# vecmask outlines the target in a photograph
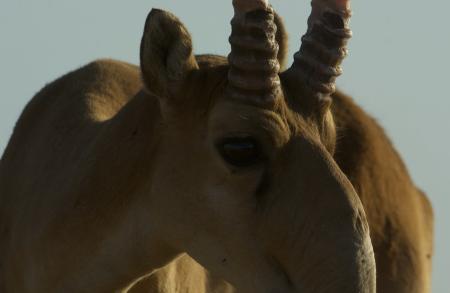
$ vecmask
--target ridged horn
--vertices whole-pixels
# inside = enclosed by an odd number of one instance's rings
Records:
[[[232,32],[229,41],[231,45],[231,52],[228,57],[229,65],[227,94],[233,98],[240,99],[253,104],[272,104],[276,97],[281,93],[279,75],[280,66],[277,58],[279,47],[275,37],[277,29],[274,19],[274,12],[266,0],[233,0],[234,12],[234,16],[231,22]]]
[[[308,29],[306,33],[302,38],[302,43],[299,51],[294,56],[294,63],[285,73],[288,77],[305,86],[310,90],[313,95],[319,97],[329,96],[335,92],[335,82],[337,77],[342,74],[341,63],[348,53],[347,44],[352,35],[349,25],[349,21],[351,16],[350,4],[350,0],[313,0],[311,4],[312,8],[311,14],[308,20]]]

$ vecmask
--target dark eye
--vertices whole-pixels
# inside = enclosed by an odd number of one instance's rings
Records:
[[[236,167],[248,167],[259,163],[262,159],[262,158],[259,146],[253,138],[246,137],[248,138],[228,138],[218,144],[218,148],[221,155],[226,162]]]

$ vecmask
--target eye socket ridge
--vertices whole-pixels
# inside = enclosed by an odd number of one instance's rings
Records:
[[[232,166],[240,168],[252,167],[262,162],[264,158],[261,147],[257,140],[252,137],[247,136],[245,137],[229,137],[224,139],[217,143],[216,147],[225,162]]]

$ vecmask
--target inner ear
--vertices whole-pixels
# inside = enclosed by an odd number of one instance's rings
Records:
[[[277,32],[275,37],[277,42],[278,42],[279,48],[277,58],[280,65],[280,69],[281,71],[285,69],[286,64],[287,60],[288,48],[288,35],[283,20],[276,12],[275,15],[274,21],[277,27]]]
[[[176,16],[168,12],[157,9],[152,9],[147,18],[141,43],[140,56],[140,63],[143,80],[148,91],[160,97],[169,97],[174,95],[190,70],[199,69],[193,53],[191,36],[185,27]]]

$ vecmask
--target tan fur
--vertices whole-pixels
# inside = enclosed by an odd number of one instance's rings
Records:
[[[433,213],[429,202],[422,192],[415,187],[402,161],[383,131],[374,120],[362,111],[349,97],[339,94],[334,97],[334,113],[338,129],[338,140],[335,158],[341,168],[351,181],[362,201],[365,208],[371,230],[371,236],[375,251],[378,272],[377,285],[379,292],[429,292],[431,283],[431,258],[433,251]]]
[[[0,292],[110,292],[114,291],[145,292],[268,292],[373,292],[373,246],[377,263],[377,284],[379,293],[428,292],[432,249],[432,210],[423,194],[414,187],[404,166],[380,127],[345,95],[338,93],[333,98],[333,105],[298,109],[308,97],[291,90],[286,92],[287,100],[279,100],[274,110],[261,109],[230,100],[223,94],[228,68],[223,57],[205,56],[193,57],[189,35],[180,22],[170,14],[157,11],[147,22],[141,49],[141,69],[145,86],[141,81],[139,67],[112,60],[96,61],[53,82],[36,95],[24,110],[0,163]],[[251,134],[261,142],[268,157],[266,163],[245,171],[227,166],[216,152],[216,141],[231,134]],[[159,37],[163,28],[169,28],[167,37]]]
[[[180,257],[155,273],[145,277],[130,288],[129,292],[137,293],[138,292],[146,293],[153,292],[163,293],[182,292],[213,293],[231,293],[235,291],[232,286],[219,278],[212,276],[200,265],[187,255],[185,254]]]
[[[431,258],[433,254],[433,212],[429,201],[425,195],[415,187],[401,159],[377,122],[356,105],[350,97],[339,92],[333,96],[333,107],[332,112],[338,128],[338,135],[335,158],[340,167],[349,178],[361,199],[368,218],[377,264],[377,292],[384,293],[431,292]],[[131,290],[132,293],[148,292],[149,281],[144,279],[137,290]],[[222,59],[217,56],[217,63],[222,64]],[[179,266],[189,266],[186,261]]]

